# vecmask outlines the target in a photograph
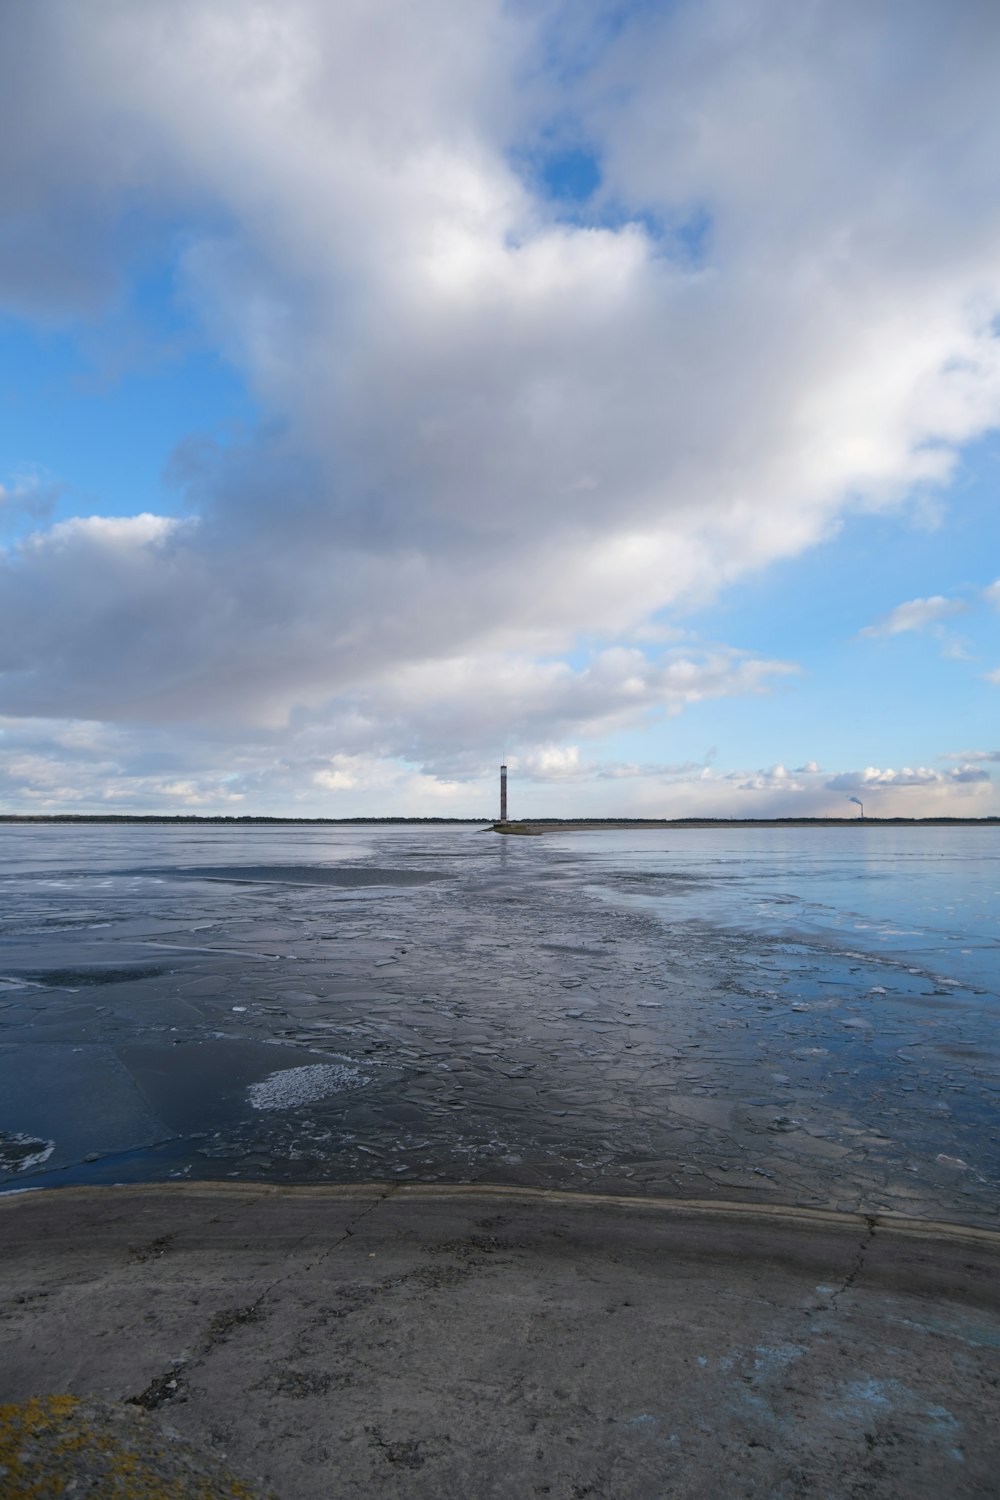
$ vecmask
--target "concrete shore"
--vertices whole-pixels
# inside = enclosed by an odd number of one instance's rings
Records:
[[[312,1187],[188,1184],[25,1193],[0,1197],[2,1276],[0,1400],[20,1412],[31,1399],[75,1394],[114,1416],[125,1403],[153,1446],[197,1456],[160,1494],[201,1495],[198,1464],[224,1466],[253,1492],[293,1500],[364,1496],[642,1500],[646,1497],[993,1497],[1000,1458],[996,1405],[1000,1364],[1000,1236],[985,1230],[802,1210],[461,1187]],[[53,1493],[7,1468],[4,1499]],[[107,1488],[108,1496],[158,1492]]]

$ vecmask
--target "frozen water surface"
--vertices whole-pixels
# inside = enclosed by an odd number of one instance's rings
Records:
[[[0,1182],[13,1186],[223,1177],[295,1181],[476,1181],[827,1206],[992,1224],[997,1223],[1000,936],[1000,846],[995,828],[634,830],[505,839],[465,826],[385,829],[162,827],[0,826]]]

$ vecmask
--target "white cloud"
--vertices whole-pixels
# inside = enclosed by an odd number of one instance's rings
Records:
[[[511,757],[509,763],[511,772],[519,774],[537,782],[577,780],[594,774],[594,766],[581,761],[580,746],[543,746],[530,755]]]
[[[960,752],[949,752],[937,757],[942,760],[955,761],[966,764],[972,764],[982,762],[1000,762],[1000,750],[989,751],[981,750],[969,750]]]
[[[777,763],[767,770],[763,770],[750,774],[739,772],[729,773],[728,779],[736,781],[741,791],[769,791],[798,792],[805,789],[805,783],[789,772],[783,764]]]
[[[1000,685],[1000,667],[984,674],[985,680],[996,685]]]
[[[839,773],[826,782],[827,789],[847,792],[914,787],[922,788],[974,783],[989,784],[991,780],[988,773],[972,765],[962,765],[952,770],[942,772],[931,768],[921,767],[905,767],[898,769],[869,767],[863,770]]]
[[[640,780],[666,782],[689,779],[694,772],[700,774],[705,770],[704,762],[687,761],[675,763],[610,761],[584,758],[578,745],[542,745],[529,754],[508,757],[511,775],[535,783],[618,781]]]
[[[966,610],[967,605],[962,601],[937,595],[926,598],[919,598],[899,604],[887,615],[859,632],[861,636],[870,637],[890,636],[919,629]]]
[[[668,652],[652,659],[636,648],[618,647],[597,652],[576,670],[561,661],[538,661],[510,655],[459,658],[397,669],[382,681],[349,695],[356,722],[381,725],[381,732],[394,734],[393,747],[436,768],[459,766],[470,754],[477,764],[482,750],[502,751],[506,745],[544,744],[581,735],[592,737],[642,723],[654,714],[674,715],[688,704],[721,697],[765,693],[797,670],[791,663],[758,659],[728,650]]]
[[[177,245],[176,286],[217,350],[242,372],[265,418],[255,439],[226,453],[192,441],[173,463],[200,525],[142,514],[63,521],[0,558],[0,709],[145,724],[242,724],[263,737],[321,720],[345,755],[407,756],[444,776],[473,774],[487,743],[559,744],[713,697],[762,690],[791,669],[729,650],[632,653],[667,609],[706,599],[739,575],[817,543],[848,509],[898,504],[913,488],[947,479],[957,447],[1000,419],[1000,203],[992,189],[999,139],[993,107],[1000,12],[974,3],[968,24],[941,30],[938,6],[897,0],[875,7],[779,0],[751,14],[738,0],[635,9],[609,30],[602,8],[516,7],[493,0],[345,0],[333,7],[320,0],[147,0],[37,1],[0,17],[0,165],[10,229],[0,248],[0,297],[49,321],[100,313],[144,232]],[[558,121],[570,121],[602,160],[603,184],[576,218],[542,196],[529,170]],[[962,607],[940,596],[900,606],[873,634],[911,629]],[[580,639],[629,639],[575,671],[559,661]]]
[[[936,595],[930,597],[913,599],[897,606],[890,612],[858,633],[863,637],[880,637],[891,636],[932,626],[941,643],[941,655],[947,659],[963,661],[974,659],[966,639],[943,629],[940,622],[954,615],[966,613],[971,606],[965,600]],[[1000,580],[979,591],[983,600],[1000,609]]]
[[[241,803],[244,799],[244,794],[233,792],[217,781],[207,784],[188,779],[174,782],[162,782],[155,786],[155,791],[158,796],[169,799],[176,799],[186,807],[213,807],[233,803]],[[135,787],[122,788],[121,795],[131,799],[135,794]]]
[[[406,815],[412,808],[419,808],[422,816],[475,815],[477,811],[488,812],[489,800],[469,785],[468,779],[460,780],[427,774],[390,758],[360,754],[331,756],[328,764],[315,772],[311,781],[321,794],[334,793],[340,805],[345,796],[350,797],[353,811],[362,805],[373,811],[377,805],[380,813]],[[314,806],[321,805],[318,798],[313,797]]]
[[[325,791],[336,791],[383,790],[387,780],[398,781],[401,774],[399,766],[388,759],[361,754],[337,754],[330,757],[328,763],[314,773],[312,780],[313,784]]]
[[[106,517],[98,515],[72,518],[52,525],[48,530],[32,532],[21,545],[24,552],[72,553],[75,559],[88,554],[95,556],[112,554],[125,555],[162,544],[182,530],[184,524],[175,518],[145,513],[127,517]]]
[[[597,762],[593,774],[600,779],[610,780],[651,779],[666,782],[677,782],[689,779],[693,776],[704,778],[710,770],[705,762],[687,761],[674,763],[644,762]]]

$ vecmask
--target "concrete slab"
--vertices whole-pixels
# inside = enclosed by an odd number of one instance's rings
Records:
[[[59,1394],[141,1404],[157,1432],[284,1500],[370,1496],[644,1500],[648,1497],[994,1497],[1000,1452],[995,1406],[1000,1377],[1000,1237],[986,1230],[803,1210],[598,1197],[496,1188],[314,1187],[183,1184],[36,1193],[1,1197],[0,1403]]]

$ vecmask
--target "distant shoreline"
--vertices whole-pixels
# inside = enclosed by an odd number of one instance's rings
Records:
[[[0,825],[112,825],[257,827],[280,826],[357,827],[415,826],[477,826],[489,829],[496,826],[494,818],[397,817],[309,818],[266,816],[119,814],[22,814],[0,813]],[[647,829],[776,828],[803,827],[1000,827],[1000,817],[970,818],[944,817],[910,818],[869,817],[796,817],[769,819],[695,818],[661,819],[599,818],[582,819],[526,818],[517,820],[517,825],[538,832],[551,832]]]

